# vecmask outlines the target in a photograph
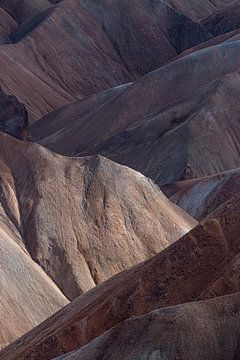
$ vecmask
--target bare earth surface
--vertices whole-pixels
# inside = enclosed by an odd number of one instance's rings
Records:
[[[0,360],[240,360],[240,355],[240,100],[240,0],[221,0],[0,0]]]
[[[240,247],[239,242],[240,221],[239,223],[240,196],[238,195],[219,207],[210,217],[172,245],[153,258],[135,267],[116,276],[73,301],[66,307],[31,332],[14,343],[0,353],[0,359],[6,357],[10,360],[15,358],[24,359],[49,359],[66,353],[86,344],[120,322],[131,317],[145,314],[153,310],[168,306],[172,306],[201,299],[208,299],[212,297],[239,292],[239,273],[236,265],[229,273],[229,269],[239,256]],[[228,280],[232,285],[231,289],[225,287],[223,279]]]
[[[220,173],[209,177],[188,180],[167,185],[162,187],[162,189],[166,195],[170,200],[186,210],[190,214],[195,218],[199,220],[203,219],[222,204],[238,193],[240,192],[240,171],[239,168],[224,173]]]
[[[54,358],[57,360],[90,360],[100,358],[104,360],[113,359],[137,360],[142,359],[160,359],[164,360],[177,359],[183,359],[190,360],[194,359],[223,360],[229,360],[238,359],[240,355],[239,337],[240,303],[240,294],[234,294],[236,295],[223,297],[216,300],[180,305],[154,311],[143,316],[125,321],[91,342],[81,349],[60,357]]]
[[[84,158],[66,158],[52,153],[36,144],[22,142],[0,132],[0,172],[1,206],[0,245],[1,259],[1,297],[0,318],[3,323],[0,334],[0,343],[2,347],[42,321],[72,299],[115,274],[151,257],[172,243],[195,226],[197,222],[181,209],[170,203],[154,183],[141,174],[99,156]]]
[[[68,155],[86,155],[99,153],[115,161],[133,168],[143,173],[161,185],[183,179],[206,176],[238,167],[240,166],[239,147],[239,73],[239,57],[240,45],[239,41],[221,43],[221,44],[197,51],[177,60],[150,73],[136,82],[98,94],[79,102],[68,105],[37,122],[32,128],[33,139],[54,151]],[[101,126],[101,132],[96,130]]]

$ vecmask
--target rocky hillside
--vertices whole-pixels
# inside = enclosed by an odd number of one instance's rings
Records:
[[[2,273],[1,284],[4,290],[1,300],[0,316],[3,320],[5,311],[8,315],[0,334],[0,347],[22,334],[60,308],[67,300],[71,300],[112,276],[151,257],[171,244],[197,224],[193,218],[168,200],[154,183],[139,173],[99,156],[75,159],[56,155],[36,144],[18,141],[0,132],[0,155],[1,221],[0,250],[5,260],[0,264]],[[17,329],[11,324],[18,319],[21,325]],[[34,311],[35,305],[38,309],[35,315]],[[27,318],[23,323],[22,316]],[[24,301],[25,295],[29,301]],[[50,285],[54,289],[49,291]]]
[[[0,360],[99,360],[203,360],[240,360],[239,331],[240,301],[240,82],[240,41],[240,0],[156,0],[23,0],[0,0],[0,290]]]

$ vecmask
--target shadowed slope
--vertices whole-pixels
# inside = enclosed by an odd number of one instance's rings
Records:
[[[6,45],[0,46],[0,80],[2,87],[7,94],[11,94],[17,97],[27,108],[30,122],[32,122],[52,111],[74,100],[74,97],[70,95],[52,80],[49,77],[44,71],[39,69],[36,65],[33,65],[25,54],[22,43],[15,45]]]
[[[12,18],[10,14],[7,13],[4,9],[0,7],[0,43],[4,43],[5,42],[5,38],[8,34],[9,33],[17,27],[17,25],[16,21]]]
[[[175,8],[178,12],[182,13],[196,21],[205,18],[210,15],[214,13],[219,9],[222,9],[226,7],[230,4],[234,2],[236,0],[190,0],[186,1],[178,0],[166,0],[167,3]]]
[[[51,2],[47,0],[20,0],[22,1],[16,0],[0,0],[0,7],[7,11],[12,17],[14,19],[20,24],[32,17],[38,14],[42,11],[49,7],[51,4]]]
[[[83,3],[102,27],[128,70],[135,78],[147,73],[159,67],[163,64],[167,62],[177,54],[197,44],[207,40],[212,36],[199,24],[193,22],[184,15],[180,15],[170,7],[163,1],[154,2],[147,0],[133,0],[130,2],[126,0],[119,0],[110,2],[106,0],[100,2],[97,0],[88,0]]]
[[[162,1],[153,4],[150,0],[121,1],[117,0],[113,2],[90,0],[63,0],[57,4],[50,6],[20,26],[9,34],[9,39],[16,44],[0,47],[0,52],[3,64],[0,64],[0,81],[27,106],[30,114],[31,121],[34,121],[43,115],[78,97],[86,96],[111,87],[134,80],[140,76],[164,64],[175,57],[177,53],[202,42],[212,37],[204,27],[177,13]]]
[[[229,32],[238,29],[240,26],[240,18],[239,20],[240,12],[240,6],[239,1],[234,1],[233,3],[228,6],[224,9],[218,11],[202,21],[202,25],[211,33],[215,36]]]
[[[239,240],[240,223],[239,219],[240,209],[240,196],[237,196],[222,206],[208,219],[194,228],[191,232],[151,259],[110,279],[92,290],[76,299],[69,305],[28,334],[20,339],[0,353],[0,359],[6,357],[10,360],[15,358],[22,359],[29,359],[47,360],[74,350],[87,343],[118,323],[128,318],[141,315],[162,307],[183,303],[206,297],[215,297],[214,293],[207,293],[215,283],[226,275],[234,259],[239,256],[240,249]],[[225,295],[225,289],[220,280],[216,288],[219,295]],[[231,291],[239,291],[239,275],[237,281]]]
[[[240,353],[239,339],[240,335],[239,323],[240,319],[240,293],[204,302],[191,303],[163,309],[155,311],[134,319],[130,319],[124,322],[97,338],[81,349],[67,355],[56,358],[56,360],[94,360],[98,359],[105,360],[109,359],[114,360],[121,359],[128,360],[151,359],[164,359],[168,360],[172,359],[193,360],[205,359],[212,360],[237,360]]]
[[[199,220],[203,219],[222,204],[236,194],[240,192],[240,170],[236,169],[225,173],[221,173],[210,177],[188,180],[167,185],[162,188],[167,197],[169,197],[171,201],[177,204],[184,209],[194,217]]]
[[[74,155],[86,155],[100,153],[109,158],[140,171],[161,185],[182,179],[205,176],[238,167],[240,162],[239,98],[239,65],[240,41],[235,41],[222,44],[198,51],[169,64],[149,74],[132,84],[110,90],[79,102],[71,104],[41,120],[32,127],[33,137],[39,142],[50,149],[63,154]],[[97,131],[100,127],[102,132]]]

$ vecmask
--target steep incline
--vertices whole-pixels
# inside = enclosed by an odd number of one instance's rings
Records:
[[[240,6],[239,1],[234,1],[233,3],[224,9],[218,11],[202,21],[202,25],[211,33],[215,36],[229,32],[238,29],[240,26],[240,18],[239,20],[240,12]]]
[[[223,205],[205,221],[197,226],[189,233],[156,256],[145,262],[112,278],[73,301],[66,307],[0,353],[0,359],[4,359],[4,355],[9,360],[16,359],[29,359],[47,360],[77,349],[81,346],[86,344],[123,320],[148,313],[153,310],[201,299],[213,297],[239,291],[239,269],[236,265],[240,255],[239,235],[240,227],[240,194]],[[227,281],[232,284],[231,288],[223,286]],[[171,317],[165,321],[171,321]]]
[[[77,159],[63,157],[50,152],[36,144],[20,142],[4,134],[0,134],[0,156],[4,165],[0,170],[0,174],[3,184],[3,198],[6,206],[17,227],[22,227],[24,234],[24,241],[32,257],[46,272],[54,281],[68,298],[72,299],[115,274],[152,256],[176,240],[191,229],[197,222],[179,208],[169,202],[156,185],[139,173],[98,156]],[[12,204],[17,202],[20,210],[20,218]],[[9,186],[13,186],[13,192],[9,194],[7,190]],[[9,178],[5,176],[7,170],[9,174]]]
[[[177,204],[184,209],[195,218],[199,220],[203,219],[222,204],[228,200],[233,196],[240,192],[240,169],[238,169],[204,178],[200,178],[192,180],[188,180],[167,185],[161,188],[168,198],[169,197],[171,201]]]
[[[68,303],[68,301],[56,286],[37,264],[36,265],[27,252],[24,247],[20,231],[14,225],[9,214],[4,210],[5,206],[4,201],[1,197],[0,210],[1,217],[0,224],[0,286],[0,321],[1,325],[0,330],[0,349],[19,337],[43,321],[55,312]],[[1,178],[1,194],[4,189]],[[11,187],[7,190],[11,193]],[[17,206],[16,202],[12,207]]]
[[[17,23],[16,22],[7,11],[0,7],[0,43],[4,43],[6,41],[4,40],[7,35],[17,27]]]
[[[235,2],[235,0],[190,0],[186,1],[180,0],[166,0],[167,3],[175,8],[178,12],[182,13],[196,21],[205,18],[210,15],[214,13],[219,9],[223,9],[233,2]]]
[[[14,96],[10,96],[6,95],[0,87],[0,131],[4,132],[19,139],[24,140],[28,139],[30,137],[29,130],[28,115],[26,109],[24,105],[18,102],[18,101]]]
[[[64,0],[55,5],[47,6],[45,10],[32,17],[9,34],[9,41],[16,44],[0,47],[1,60],[0,69],[0,82],[13,94],[27,105],[30,115],[30,120],[34,121],[40,117],[76,98],[80,98],[117,85],[131,81],[166,63],[182,51],[212,37],[201,24],[193,22],[186,17],[177,13],[164,2],[160,1],[154,4],[149,0],[134,0],[130,2],[126,0],[117,0],[113,2],[92,0]],[[29,2],[24,2],[24,6],[29,10]]]
[[[20,43],[15,45],[4,45],[0,46],[0,82],[2,87],[6,93],[16,96],[26,107],[28,111],[30,121],[32,122],[40,118],[50,112],[74,100],[75,98],[62,89],[60,85],[58,85],[46,74],[44,70],[40,70],[36,65],[32,64],[25,52],[23,44]]]
[[[238,359],[240,355],[240,348],[239,341],[240,333],[239,329],[240,311],[240,293],[235,295],[223,297],[211,301],[192,303],[182,305],[158,310],[137,318],[128,320],[122,323],[91,342],[80,350],[61,357],[55,358],[55,360],[90,360],[102,358],[100,360],[114,360],[121,359],[128,360],[151,359],[173,359],[196,360],[202,359],[215,360],[229,360]]]
[[[48,8],[51,4],[51,2],[47,0],[20,0],[22,1],[16,0],[0,0],[0,7],[5,10],[8,14],[12,16],[12,18],[16,20],[18,24],[20,24],[34,16],[39,14],[42,11]]]
[[[240,41],[234,41],[221,44],[197,51],[150,73],[134,83],[117,88],[108,91],[69,105],[39,121],[32,129],[33,136],[38,142],[54,151],[69,155],[86,155],[100,153],[113,160],[140,171],[161,185],[183,179],[205,176],[235,168],[240,166],[240,139],[239,116],[240,109],[239,88],[240,84],[239,71],[239,63]]]
[[[157,68],[166,63],[176,55],[184,50],[209,39],[211,35],[200,24],[193,22],[183,15],[180,15],[170,7],[163,1],[154,2],[147,0],[133,0],[130,2],[126,0],[118,0],[110,2],[106,0],[100,2],[97,0],[88,0],[83,3],[92,14],[104,30],[131,75],[136,78]]]

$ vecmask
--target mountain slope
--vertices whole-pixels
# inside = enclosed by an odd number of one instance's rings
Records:
[[[160,185],[188,178],[206,176],[240,166],[239,147],[239,74],[239,57],[240,41],[235,41],[221,44],[197,51],[150,73],[134,83],[96,95],[76,103],[71,104],[42,119],[32,127],[32,133],[35,140],[52,150],[66,155],[86,155],[99,153],[113,160],[142,172]],[[101,132],[97,131],[101,126]]]
[[[24,105],[18,102],[18,100],[13,96],[8,96],[4,93],[0,86],[0,130],[19,139],[25,140],[29,138],[29,130],[28,115],[26,109]]]
[[[195,180],[188,180],[166,185],[162,189],[168,198],[173,202],[177,204],[184,209],[195,218],[199,220],[203,220],[208,215],[229,199],[240,192],[240,173],[239,168],[231,171],[214,175],[210,177],[194,179]]]
[[[0,360],[98,360],[180,359],[185,360],[240,360],[240,191],[240,91],[240,43],[239,0],[81,0],[0,0],[0,294]]]
[[[38,14],[42,11],[49,7],[52,3],[47,0],[24,0],[19,2],[19,0],[0,0],[0,7],[6,11],[6,12],[12,16],[12,18],[16,20],[18,24],[20,24],[32,17]]]
[[[18,340],[0,353],[0,359],[6,357],[10,360],[15,359],[31,359],[48,360],[75,350],[89,342],[125,319],[146,314],[153,310],[210,297],[214,298],[216,293],[209,291],[215,283],[214,288],[218,295],[224,295],[226,290],[221,279],[229,273],[229,268],[239,256],[240,249],[239,244],[239,238],[240,224],[239,220],[240,208],[240,194],[224,204],[206,220],[194,228],[191,232],[151,259],[110,279],[74,300],[70,304],[29,333]],[[239,291],[239,274],[236,270],[235,284],[229,293]]]
[[[0,348],[2,348],[40,323],[62,307],[68,303],[68,301],[56,286],[37,264],[36,265],[24,248],[21,236],[6,213],[3,209],[3,203],[1,200],[0,213],[1,211],[0,232],[0,258],[1,256],[0,267],[1,274],[0,283],[0,321],[1,325],[0,334]]]
[[[98,156],[80,159],[63,157],[50,152],[36,144],[20,142],[4,134],[0,134],[1,143],[0,152],[0,158],[4,165],[0,169],[0,175],[3,182],[3,190],[6,207],[14,220],[17,227],[22,229],[26,246],[34,260],[38,263],[53,280],[68,298],[72,299],[115,274],[152,256],[176,240],[191,229],[197,222],[177,207],[169,202],[156,185],[139,173]],[[6,190],[9,186],[13,188],[12,194]],[[18,209],[12,207],[12,203],[18,203]],[[6,171],[10,177],[5,177]]]
[[[185,1],[179,0],[167,0],[166,2],[170,5],[174,7],[178,12],[182,13],[196,21],[207,17],[212,14],[213,14],[219,9],[223,9],[233,2],[235,2],[235,0],[192,0]]]
[[[116,360],[121,358],[125,360],[154,359],[182,359],[186,360],[201,359],[207,358],[209,360],[228,360],[237,359],[240,354],[239,337],[240,299],[240,294],[215,299],[211,301],[192,303],[177,306],[158,310],[137,318],[128,320],[118,325],[77,351],[55,358],[57,360],[91,360],[101,358],[103,360],[111,359]]]
[[[99,91],[134,80],[140,76],[159,67],[175,57],[181,51],[207,40],[212,36],[201,24],[194,22],[184,16],[179,14],[161,1],[154,4],[149,0],[129,1],[99,2],[95,0],[64,0],[50,7],[44,5],[45,10],[32,17],[11,32],[5,41],[15,43],[0,47],[0,53],[3,58],[0,73],[0,81],[8,90],[26,104],[32,122],[69,101],[93,94]],[[29,2],[23,4],[29,9]]]

